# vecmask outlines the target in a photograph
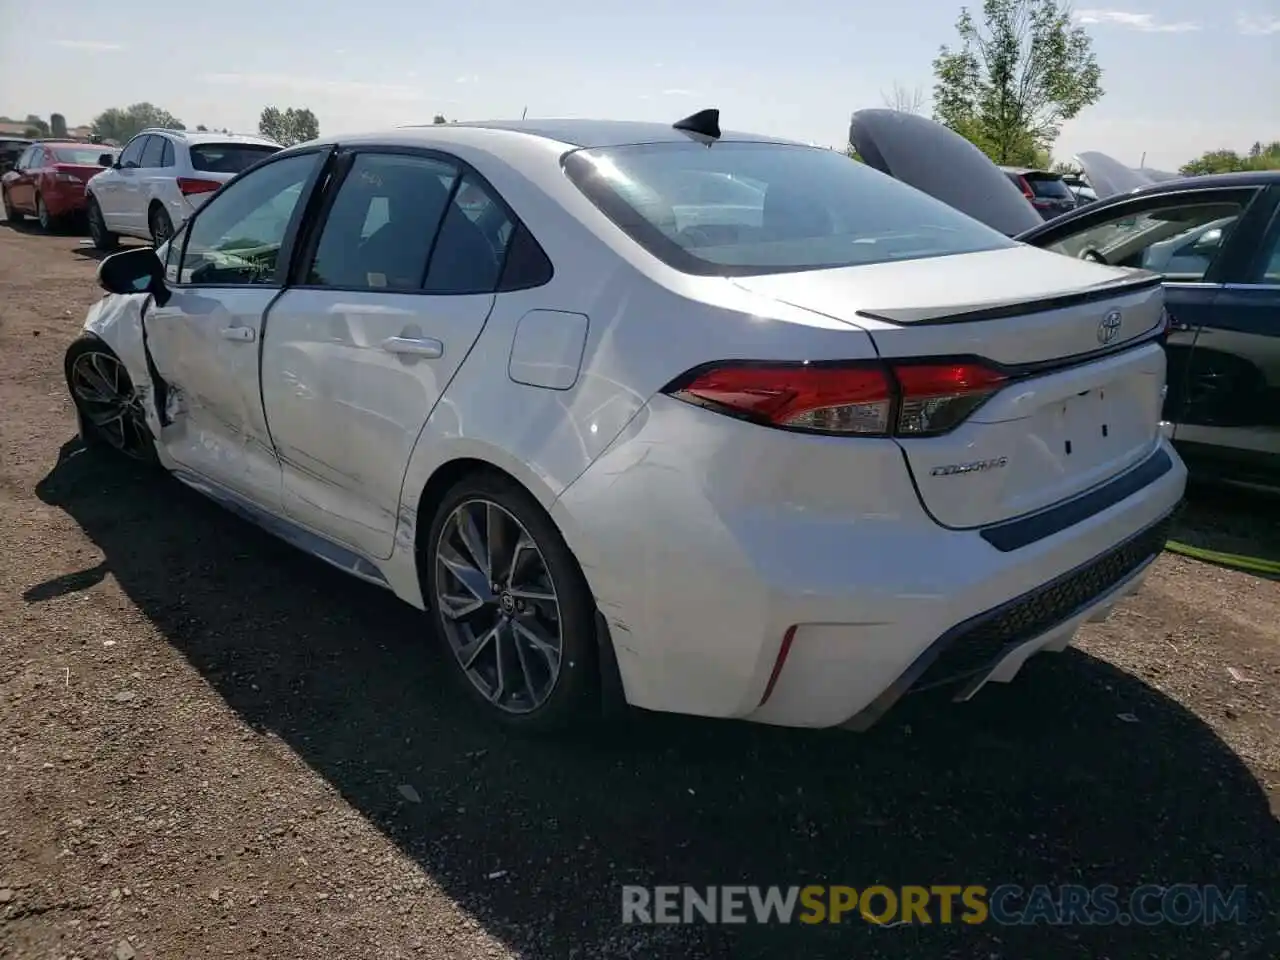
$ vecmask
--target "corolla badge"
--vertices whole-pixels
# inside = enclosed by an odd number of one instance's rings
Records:
[[[931,469],[930,475],[936,477],[943,477],[982,472],[1002,468],[1008,464],[1008,457],[1002,457],[965,463],[940,466]]]
[[[1109,344],[1118,336],[1122,323],[1122,316],[1120,310],[1111,310],[1103,319],[1098,326],[1097,335],[1098,342],[1102,344]]]

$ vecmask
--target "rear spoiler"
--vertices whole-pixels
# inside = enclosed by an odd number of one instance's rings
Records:
[[[1101,284],[1070,293],[1038,299],[1003,301],[965,306],[958,310],[947,308],[948,312],[937,313],[935,308],[894,308],[882,310],[858,310],[857,315],[864,318],[899,325],[923,326],[988,321],[1053,310],[1080,305],[1134,293],[1160,286],[1164,280],[1160,275],[1147,271],[1135,271],[1136,276],[1105,281]]]

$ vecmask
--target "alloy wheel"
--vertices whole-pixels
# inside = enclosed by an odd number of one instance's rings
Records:
[[[173,231],[171,223],[167,215],[163,211],[157,210],[151,217],[151,229],[154,247],[159,248],[170,239]]]
[[[550,697],[560,676],[563,641],[560,603],[542,551],[524,526],[505,507],[485,498],[472,498],[458,505],[444,522],[434,555],[437,568],[435,601],[447,642],[467,678],[492,705],[509,714],[527,714],[539,708]]]
[[[142,404],[123,365],[113,355],[97,350],[88,350],[76,357],[70,369],[70,386],[78,407],[102,440],[120,452],[135,459],[146,460],[152,448]]]

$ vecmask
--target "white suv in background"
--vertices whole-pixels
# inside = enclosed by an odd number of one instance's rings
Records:
[[[261,137],[209,132],[193,132],[151,128],[142,131],[127,143],[111,167],[90,179],[86,187],[88,220],[93,243],[101,251],[115,248],[119,235],[148,239],[159,246],[222,184],[261,159],[280,150],[282,145]]]

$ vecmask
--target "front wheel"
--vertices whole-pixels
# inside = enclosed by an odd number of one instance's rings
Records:
[[[456,483],[438,504],[424,550],[426,597],[433,619],[466,690],[497,719],[509,726],[540,731],[562,729],[600,710],[594,600],[575,559],[548,515],[526,491],[505,476],[480,471]]]
[[[100,207],[96,199],[90,196],[87,205],[87,216],[90,234],[94,247],[98,250],[104,252],[114,250],[118,245],[118,235],[111,233],[108,229]]]
[[[106,345],[95,338],[86,337],[73,343],[65,355],[64,372],[79,419],[82,440],[88,448],[113,451],[134,460],[149,463],[157,462],[154,441],[146,421],[143,404],[124,365]]]

